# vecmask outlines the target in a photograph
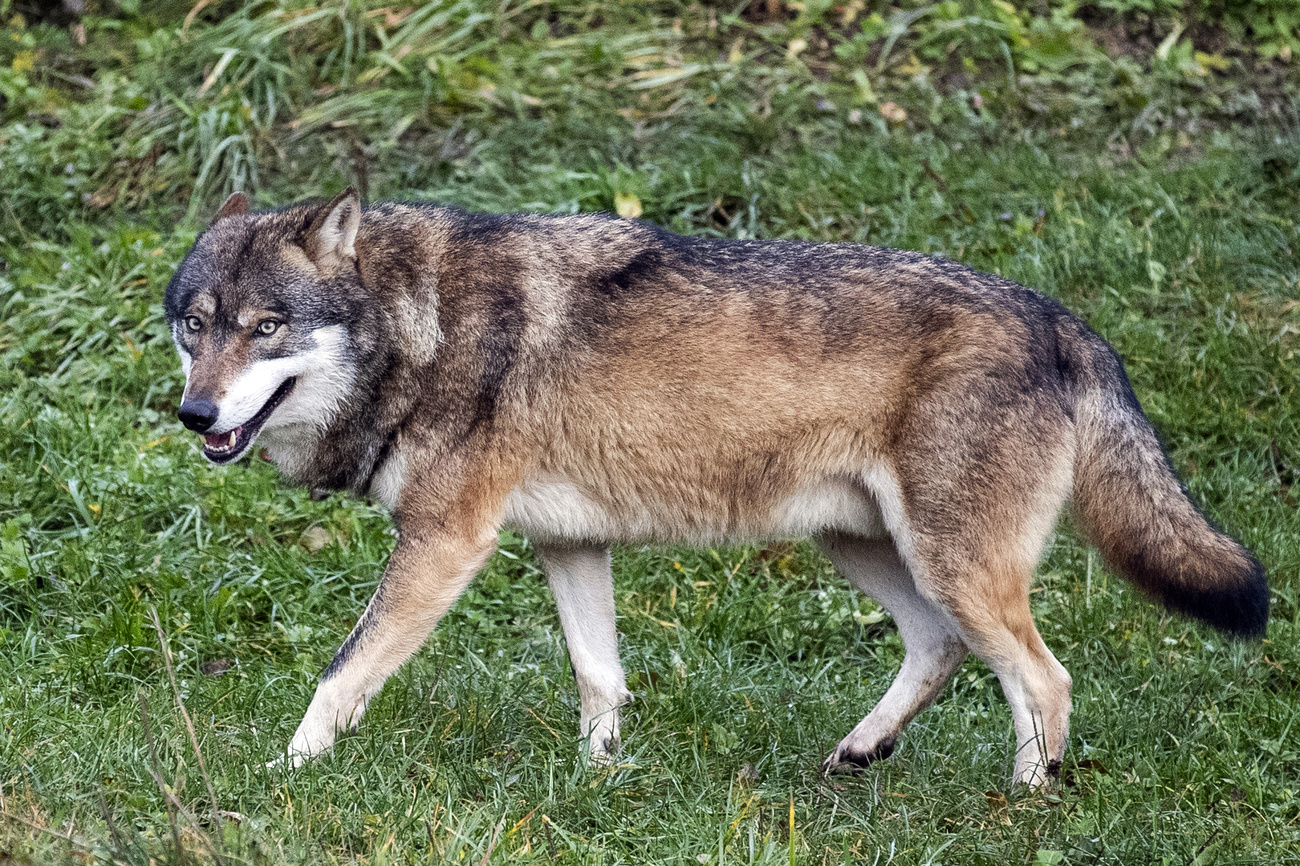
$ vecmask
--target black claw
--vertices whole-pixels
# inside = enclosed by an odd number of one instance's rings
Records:
[[[858,775],[865,772],[865,766],[842,758],[834,760],[828,758],[823,767],[823,773],[827,775]]]
[[[831,773],[845,773],[852,774],[861,772],[875,762],[890,757],[895,750],[895,741],[891,739],[881,741],[874,749],[866,751],[852,751],[848,750],[832,754],[823,765],[824,772]]]

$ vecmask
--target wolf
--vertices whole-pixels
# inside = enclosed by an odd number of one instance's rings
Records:
[[[233,464],[256,444],[295,483],[373,498],[389,507],[398,530],[397,543],[373,597],[328,667],[281,760],[293,765],[330,748],[339,732],[354,726],[387,678],[416,651],[492,553],[503,526],[529,538],[552,588],[580,697],[580,733],[593,760],[611,760],[620,742],[619,708],[631,699],[618,653],[609,545],[628,542],[708,545],[811,537],[843,576],[889,611],[906,646],[902,668],[882,699],[824,760],[825,770],[860,768],[891,754],[902,729],[933,700],[970,652],[993,668],[1010,705],[1015,728],[1014,781],[1037,788],[1058,774],[1067,741],[1071,678],[1039,636],[1028,601],[1033,572],[1063,506],[1112,567],[1164,605],[1240,637],[1262,635],[1270,603],[1264,570],[1252,553],[1208,523],[1176,477],[1112,347],[1058,303],[1026,287],[943,259],[866,245],[691,238],[611,215],[486,215],[431,204],[362,202],[351,188],[331,199],[253,213],[243,193],[232,194],[187,254],[165,292],[165,314],[187,379],[178,415],[213,464]]]

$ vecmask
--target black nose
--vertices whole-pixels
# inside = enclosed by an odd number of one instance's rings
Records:
[[[190,400],[182,403],[178,413],[179,420],[189,429],[198,433],[203,433],[210,429],[217,419],[219,409],[214,403],[204,400]]]

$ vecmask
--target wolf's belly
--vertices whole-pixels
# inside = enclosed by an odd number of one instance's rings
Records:
[[[610,502],[602,501],[572,481],[532,479],[518,486],[507,499],[504,525],[536,540],[554,542],[617,542],[650,541],[704,545],[778,539],[800,539],[832,530],[869,538],[883,537],[886,533],[880,509],[873,495],[848,479],[826,479],[799,487],[767,504],[722,500],[706,491],[672,490],[627,493]]]

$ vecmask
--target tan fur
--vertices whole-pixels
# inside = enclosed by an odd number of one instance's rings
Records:
[[[180,271],[168,298],[169,317],[197,314],[235,331],[257,320],[248,310],[304,307],[311,328],[345,328],[354,354],[347,391],[314,438],[285,438],[267,421],[272,456],[302,484],[350,488],[388,503],[400,527],[399,541],[377,594],[327,673],[288,751],[295,761],[325,749],[428,633],[491,551],[499,528],[511,525],[534,540],[551,577],[582,696],[582,729],[596,757],[609,757],[619,740],[617,708],[627,698],[616,650],[607,545],[627,541],[721,544],[777,537],[815,537],[849,579],[892,611],[907,645],[907,662],[887,697],[834,751],[827,765],[863,764],[888,754],[904,724],[931,702],[969,650],[994,667],[1011,705],[1017,731],[1016,780],[1038,786],[1059,768],[1068,733],[1070,679],[1035,629],[1027,600],[1032,574],[1063,503],[1073,494],[1091,536],[1137,568],[1134,579],[1162,593],[1169,565],[1208,550],[1214,567],[1254,562],[1242,548],[1207,526],[1181,492],[1106,345],[1056,303],[1016,285],[939,260],[868,247],[709,243],[678,238],[638,223],[597,216],[488,218],[437,208],[385,204],[363,211],[353,192],[327,202],[251,217],[229,202],[193,269]],[[173,328],[192,361],[191,387],[211,388],[247,363],[233,337],[221,353]],[[1126,483],[1106,449],[1138,448],[1141,466],[1119,514],[1107,515],[1097,496]],[[227,297],[222,268],[254,274],[259,261],[283,283]],[[1251,584],[1246,576],[1201,570],[1184,582],[1190,589]],[[1151,528],[1168,554],[1132,553],[1134,529]],[[1257,626],[1253,609],[1221,626],[1247,631]],[[218,297],[239,324],[221,324]],[[238,247],[246,261],[221,264]]]

